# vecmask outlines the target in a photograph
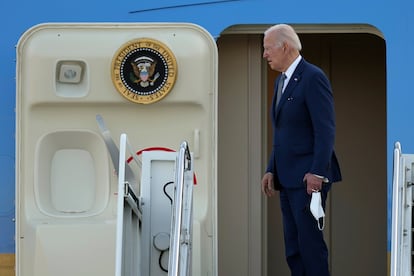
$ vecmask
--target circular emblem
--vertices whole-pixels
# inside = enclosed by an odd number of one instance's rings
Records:
[[[126,98],[131,101],[136,103],[149,104],[160,100],[166,96],[172,89],[176,79],[177,73],[177,65],[175,57],[168,47],[157,40],[146,38],[131,41],[122,46],[116,53],[112,61],[112,80],[117,91]]]

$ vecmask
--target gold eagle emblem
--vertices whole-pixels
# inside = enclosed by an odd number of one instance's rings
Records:
[[[138,38],[130,41],[122,45],[116,52],[112,60],[111,69],[112,82],[119,93],[127,99],[133,102],[143,104],[149,104],[154,103],[166,97],[172,90],[177,77],[177,61],[172,51],[164,44],[160,41],[149,38]]]
[[[142,87],[148,87],[149,85],[153,86],[155,81],[157,80],[160,75],[161,74],[157,73],[154,75],[157,62],[152,59],[152,58],[144,56],[143,56],[133,60],[135,61],[130,63],[133,69],[134,77],[133,82],[138,84]]]

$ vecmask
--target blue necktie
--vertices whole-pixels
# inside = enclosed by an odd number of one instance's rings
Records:
[[[276,108],[278,105],[282,95],[282,91],[284,83],[285,78],[286,80],[286,76],[283,72],[278,82],[277,93],[276,104]]]

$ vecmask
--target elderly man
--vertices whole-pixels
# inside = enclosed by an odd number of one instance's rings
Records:
[[[279,192],[283,221],[286,259],[291,271],[292,276],[329,276],[328,255],[328,250],[323,237],[323,232],[319,230],[318,225],[310,210],[311,196],[313,192],[320,192],[323,209],[332,183],[341,180],[341,174],[338,162],[334,151],[335,129],[335,120],[334,103],[330,83],[321,69],[309,63],[300,55],[301,43],[297,34],[290,25],[280,24],[271,27],[265,31],[263,44],[264,50],[263,56],[267,61],[271,69],[282,73],[275,82],[275,92],[271,112],[273,127],[273,147],[268,166],[261,183],[263,193],[268,196],[272,196]]]

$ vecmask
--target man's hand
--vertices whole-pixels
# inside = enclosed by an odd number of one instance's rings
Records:
[[[268,172],[263,177],[261,183],[262,192],[266,195],[270,197],[275,195],[276,193],[276,191],[274,187],[274,178],[272,173]]]
[[[303,179],[303,180],[306,185],[307,189],[307,192],[310,196],[312,193],[313,192],[319,191],[323,188],[322,187],[323,178],[322,178],[310,173],[306,173]]]

